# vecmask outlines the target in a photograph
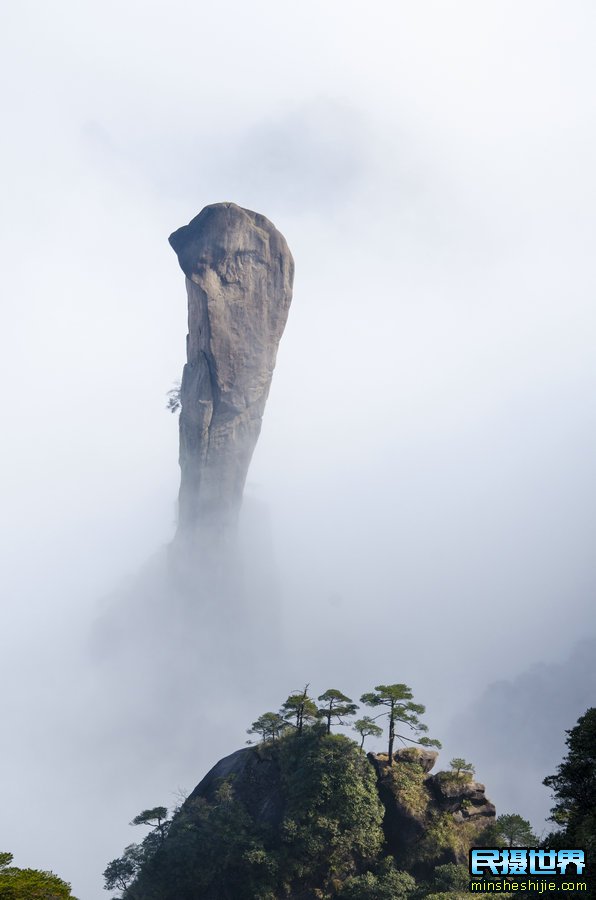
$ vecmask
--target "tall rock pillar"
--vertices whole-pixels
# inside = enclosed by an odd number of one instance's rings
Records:
[[[284,329],[291,300],[294,269],[293,259],[284,238],[266,217],[228,202],[208,206],[190,223],[174,232],[169,238],[186,278],[188,301],[187,359],[181,384],[179,517],[176,543],[193,547],[220,541],[234,526],[239,512],[247,472],[260,431],[280,339]]]

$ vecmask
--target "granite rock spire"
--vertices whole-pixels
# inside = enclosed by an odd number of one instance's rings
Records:
[[[185,275],[188,300],[187,360],[183,373],[180,396],[180,463],[181,473],[177,543],[224,535],[234,526],[240,508],[247,471],[259,435],[279,343],[285,325],[292,296],[294,264],[285,239],[266,217],[229,202],[208,206],[187,225],[174,232],[169,239]]]

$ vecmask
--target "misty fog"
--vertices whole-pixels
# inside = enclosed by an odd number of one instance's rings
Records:
[[[148,805],[175,806],[179,789],[191,790],[218,759],[243,745],[252,720],[308,681],[316,694],[334,686],[356,698],[379,683],[407,682],[427,709],[429,734],[444,741],[443,766],[456,754],[469,757],[499,812],[519,812],[541,830],[551,802],[541,781],[563,757],[565,733],[595,698],[595,331],[593,244],[595,195],[594,6],[587,2],[379,2],[207,3],[25,1],[1,9],[4,100],[2,255],[2,599],[0,670],[3,687],[0,849],[15,853],[15,865],[51,869],[70,882],[80,900],[104,898],[101,872],[139,833],[127,823]],[[186,300],[183,277],[166,237],[208,204],[226,199],[262,213],[285,235],[296,262],[294,297],[246,490],[231,589],[173,590],[167,575],[167,547],[174,534],[179,477],[177,420],[164,407],[185,360]]]

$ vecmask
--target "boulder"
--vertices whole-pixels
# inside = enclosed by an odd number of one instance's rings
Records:
[[[486,797],[484,784],[456,776],[451,773],[442,772],[428,778],[426,784],[441,809],[453,813],[461,813],[461,818],[482,817],[486,819],[485,826],[496,816],[495,806]]]
[[[394,753],[394,760],[397,762],[403,761],[410,762],[414,762],[420,766],[425,773],[429,773],[434,766],[438,757],[438,752],[423,748],[411,747],[404,747]]]

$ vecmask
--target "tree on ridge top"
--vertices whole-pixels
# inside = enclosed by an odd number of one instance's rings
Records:
[[[367,736],[378,737],[382,736],[383,731],[382,727],[376,724],[372,718],[368,716],[364,716],[363,718],[358,720],[354,723],[353,730],[357,732],[361,738],[360,749],[362,752],[365,739]]]
[[[317,698],[326,705],[319,707],[318,711],[320,718],[326,720],[326,733],[329,734],[331,730],[331,723],[332,719],[336,719],[339,724],[345,724],[342,720],[344,717],[353,716],[359,707],[352,700],[340,691],[336,689],[329,689]]]
[[[269,741],[273,742],[279,739],[284,730],[288,728],[288,722],[278,713],[270,712],[266,712],[259,717],[246,732],[250,734],[259,734],[264,744]]]
[[[441,744],[438,740],[429,738],[424,736],[419,739],[396,733],[395,728],[396,721],[407,725],[415,735],[424,734],[429,728],[421,722],[419,717],[425,713],[425,706],[412,702],[413,695],[410,687],[401,683],[390,685],[377,685],[373,691],[363,694],[360,699],[362,703],[372,707],[386,707],[388,711],[378,715],[387,715],[389,719],[388,758],[389,767],[393,765],[393,752],[395,736],[404,741],[410,741],[426,747],[433,746],[440,749]]]
[[[313,699],[308,696],[308,692],[309,684],[306,684],[302,691],[296,691],[290,694],[286,701],[282,705],[281,712],[286,722],[292,725],[296,728],[298,734],[301,735],[305,724],[316,721],[319,715],[319,712]]]
[[[131,820],[131,825],[147,825],[159,834],[162,843],[164,840],[170,823],[167,819],[168,811],[166,807],[160,806],[145,810]]]

